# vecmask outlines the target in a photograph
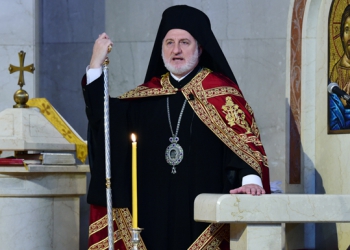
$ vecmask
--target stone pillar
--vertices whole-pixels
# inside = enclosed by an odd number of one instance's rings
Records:
[[[68,165],[62,166],[48,165],[29,166],[26,168],[23,166],[0,166],[0,208],[1,212],[0,217],[0,235],[1,249],[25,249],[32,250],[36,249],[59,250],[63,249],[68,250],[75,250],[79,249],[80,224],[80,201],[79,197],[86,194],[86,174],[89,170],[88,165]]]

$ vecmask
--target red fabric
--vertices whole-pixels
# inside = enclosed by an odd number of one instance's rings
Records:
[[[108,235],[108,227],[107,208],[102,206],[90,205],[90,215],[89,238],[89,250],[100,250],[109,248]],[[128,250],[133,248],[132,235],[131,231],[132,227],[132,218],[130,212],[127,208],[113,208],[113,217],[114,231],[113,235],[114,241],[114,249],[123,250]],[[146,250],[145,246],[142,239],[142,234],[139,239],[141,239],[138,245],[138,250]]]
[[[269,175],[269,169],[268,167],[264,167],[263,170],[262,183],[265,190],[266,194],[271,194],[270,182]]]
[[[81,83],[82,87],[85,87],[87,85],[87,81],[86,74],[85,74],[82,79]]]
[[[90,205],[90,218],[89,237],[88,244],[89,250],[97,250],[108,249],[108,224],[106,218],[107,211],[106,207]],[[210,248],[221,250],[229,250],[229,231],[230,229],[229,224],[210,224],[202,234],[188,249],[191,250],[201,250]],[[128,209],[123,208],[119,209],[113,209],[114,225],[114,249],[123,250],[127,250],[132,249],[130,234],[128,229],[132,227],[131,216]],[[138,246],[138,250],[147,250],[142,240],[141,241]],[[120,228],[117,226],[120,225]]]
[[[249,125],[250,128],[252,128],[255,121],[254,115],[251,115],[248,109],[246,108],[248,104],[243,95],[238,85],[225,76],[221,74],[211,72],[203,81],[202,84],[204,90],[211,89],[217,87],[223,87],[234,88],[240,93],[241,97],[236,95],[229,94],[218,97],[212,98],[208,98],[208,102],[215,106],[218,112],[224,121],[226,115],[222,108],[225,103],[225,97],[230,96],[236,105],[237,104],[244,113],[245,115],[245,119]],[[269,172],[269,168],[263,164],[265,162],[259,161],[262,173],[262,183],[265,190],[267,194],[271,193],[270,187]],[[237,125],[236,125],[230,127],[238,134],[246,134],[249,139],[250,138],[257,137],[258,140],[261,141],[260,134],[256,135],[253,133],[247,134],[245,129]],[[253,151],[257,151],[266,157],[266,153],[262,144],[257,146],[255,143],[246,143]]]
[[[105,248],[106,246],[106,237],[108,237],[108,230],[107,223],[104,228],[99,231],[90,235],[90,229],[89,231],[89,235],[88,244],[89,250],[96,249],[100,250],[101,249],[108,249],[108,239],[107,242],[107,248]],[[102,206],[90,205],[90,225],[104,217],[107,213],[107,208]],[[127,249],[123,241],[124,240],[118,240],[114,237],[114,249],[124,250],[128,250]],[[114,227],[114,230],[115,234],[118,230],[118,227],[114,219],[113,223]]]

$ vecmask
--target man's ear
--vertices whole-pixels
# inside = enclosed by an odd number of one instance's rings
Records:
[[[201,56],[202,52],[202,46],[199,45],[198,48],[198,55]]]

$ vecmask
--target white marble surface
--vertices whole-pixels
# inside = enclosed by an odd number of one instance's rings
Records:
[[[76,197],[55,197],[54,202],[52,207],[53,211],[53,218],[52,222],[53,226],[53,231],[52,240],[53,244],[52,249],[58,250],[63,249],[70,249],[74,250],[79,249],[80,226],[79,222],[80,218],[80,206],[79,197],[75,196]]]
[[[320,223],[327,222],[350,222],[350,195],[294,195],[280,194],[256,196],[244,195],[200,194],[196,199],[194,205],[194,219],[197,221],[235,223],[233,222],[246,223],[295,223],[316,222]]]
[[[243,195],[202,194],[196,197],[194,208],[194,219],[197,221],[213,223],[217,222],[222,223],[230,223],[230,249],[247,249],[251,250],[260,249],[273,250],[288,249],[286,238],[287,231],[283,225],[297,225],[294,223],[301,223],[310,222],[332,224],[329,222],[350,222],[350,195],[287,195],[281,194],[257,196]],[[298,241],[303,248],[303,242],[300,242],[300,236],[293,240]],[[291,244],[295,245],[295,242],[288,242]],[[318,249],[330,249],[328,248],[315,248]]]
[[[50,196],[81,195],[85,194],[87,190],[86,183],[86,172],[74,173],[52,173],[42,172],[44,173],[36,172],[32,173],[28,172],[9,173],[9,172],[2,171],[2,167],[0,167],[0,197],[19,197],[42,196]]]
[[[41,166],[41,173],[39,167],[32,172],[24,172],[17,167],[12,167],[12,172],[8,171],[10,167],[0,167],[0,240],[1,244],[0,249],[22,249],[35,250],[33,249],[54,250],[75,250],[79,249],[80,215],[80,196],[86,194],[86,174],[87,170],[86,165],[80,168],[75,167],[76,172],[65,172],[63,170],[53,173],[48,172]]]
[[[54,126],[42,115],[38,109],[34,108],[10,108],[0,112],[0,149],[10,151],[23,151],[25,150],[42,151],[48,150],[71,151],[75,150],[75,145],[68,142]]]
[[[257,250],[255,249],[264,250],[270,250],[274,249],[278,250],[283,249],[283,238],[284,234],[283,229],[279,224],[260,225],[256,224],[248,224],[250,225],[242,223],[238,224],[230,224],[230,249],[248,250]]]
[[[0,249],[8,250],[6,249],[47,250],[51,249],[54,250],[75,250],[79,249],[79,197],[71,197],[63,198],[59,197],[53,198],[49,197],[37,198],[39,197],[28,198],[0,197],[0,240],[1,244]]]
[[[6,174],[23,173],[64,173],[86,173],[90,171],[89,165],[83,164],[85,165],[35,165],[19,166],[13,167],[15,166],[0,166],[0,173]]]
[[[33,196],[48,196],[75,195],[82,195],[86,193],[86,173],[74,174],[57,174],[53,173],[53,174],[45,176],[41,174],[18,174],[9,176],[8,174],[0,174],[1,188],[0,195],[1,197],[8,196],[24,197]]]
[[[284,249],[280,247],[283,246],[283,232],[282,228],[280,224],[276,225],[277,224],[261,225],[256,224],[254,225],[248,225],[246,229],[247,231],[247,250],[257,250],[255,249],[264,250],[274,250]],[[232,243],[230,248],[234,249],[236,248],[232,248]]]
[[[322,21],[328,15],[330,0],[328,3],[321,5],[321,1],[309,1],[305,8],[302,53],[302,80],[301,133],[302,148],[301,151],[303,155],[303,185],[304,193],[308,194],[323,193],[316,189],[316,179],[318,175],[316,168],[316,158],[317,154],[316,147],[316,142],[317,138],[315,133],[316,127],[316,96],[315,92],[318,87],[318,81],[316,78],[320,76],[316,71],[316,60],[324,66],[324,54],[321,49],[317,49],[321,42],[324,41],[326,33],[323,34],[323,27],[321,33],[318,29],[319,26],[322,26],[326,23]],[[312,223],[308,223],[304,225],[304,244],[305,248],[315,249],[316,245],[316,226]],[[319,36],[323,37],[321,40]]]

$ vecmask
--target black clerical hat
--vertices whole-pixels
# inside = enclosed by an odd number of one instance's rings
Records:
[[[159,77],[168,71],[165,67],[161,54],[162,42],[168,31],[172,29],[183,29],[190,33],[202,47],[202,53],[200,57],[200,64],[202,67],[206,67],[216,72],[221,73],[237,83],[233,73],[216,39],[211,29],[210,21],[206,14],[195,8],[184,5],[171,6],[163,12],[162,18],[156,38],[145,78],[145,82],[149,81],[152,77],[156,76]]]

